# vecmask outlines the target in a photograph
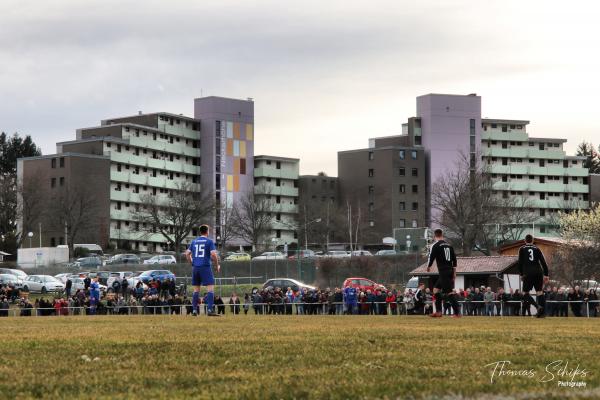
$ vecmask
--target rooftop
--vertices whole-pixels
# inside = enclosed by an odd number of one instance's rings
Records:
[[[481,274],[500,273],[517,264],[518,258],[517,256],[483,256],[479,257],[457,257],[457,274],[463,275],[472,274]],[[409,273],[412,275],[436,275],[438,272],[436,264],[432,265],[430,272],[427,272],[427,264],[425,263]]]

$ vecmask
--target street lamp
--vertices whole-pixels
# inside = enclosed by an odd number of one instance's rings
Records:
[[[318,223],[321,222],[321,218],[318,218],[312,221],[308,222],[306,222],[306,213],[305,216],[305,228],[304,232],[305,236],[305,250],[307,250],[308,249],[307,244],[307,230],[308,226],[314,223]]]
[[[406,237],[407,255],[410,252],[411,240],[410,241],[411,237],[412,236],[408,235]]]
[[[28,232],[29,241],[30,245],[30,249],[32,246],[32,242],[33,232]]]

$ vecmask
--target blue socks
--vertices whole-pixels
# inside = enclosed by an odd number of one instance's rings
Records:
[[[192,298],[192,300],[193,312],[198,313],[199,296],[199,292],[194,292]]]
[[[208,312],[213,312],[214,298],[214,293],[212,292],[208,292],[206,296],[206,300],[207,308]]]

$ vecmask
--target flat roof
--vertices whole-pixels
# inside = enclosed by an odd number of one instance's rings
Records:
[[[249,102],[254,102],[254,99],[250,97],[246,98],[247,99],[242,99],[230,97],[218,96],[204,96],[202,97],[194,98],[194,100],[204,99],[211,98],[216,98],[230,100],[242,101]]]
[[[140,117],[147,116],[152,116],[157,115],[155,116],[163,115],[171,117],[185,119],[197,122],[197,121],[201,121],[192,117],[186,116],[182,114],[178,114],[167,112],[152,112],[148,113],[144,113],[117,117],[103,119],[102,121],[109,121],[117,119],[130,118]]]
[[[384,136],[376,137],[372,137],[368,139],[370,140],[374,140],[387,139],[400,138],[404,137],[408,137],[408,135],[402,134],[398,134],[396,135]],[[406,124],[402,124],[404,125],[408,125],[407,122]]]
[[[424,148],[421,146],[405,146],[396,145],[392,146],[388,146],[368,148],[338,151],[338,154],[343,153],[365,152],[366,151],[373,152],[371,151],[390,150],[409,150],[424,151]]]
[[[422,97],[434,95],[435,96],[446,96],[465,97],[480,97],[482,96],[478,96],[476,93],[462,94],[453,94],[435,93],[427,93],[429,94],[425,94],[417,96],[418,97]]]
[[[57,142],[56,145],[70,144],[83,143],[99,141],[104,141],[117,142],[125,144],[129,144],[129,141],[125,139],[120,138],[111,136],[100,136],[102,137],[97,137],[78,139],[73,140],[69,141]]]
[[[556,143],[566,143],[568,139],[556,138],[536,137],[529,137],[529,141],[540,141]]]
[[[68,153],[59,153],[39,156],[20,158],[17,160],[23,160],[25,161],[41,159],[49,159],[61,157],[77,157],[86,158],[107,159],[111,158],[107,155],[96,155],[92,154],[80,153],[66,152]]]
[[[531,122],[527,120],[523,120],[503,119],[498,119],[482,118],[481,121],[487,123],[502,123],[515,124],[526,125],[530,123]]]
[[[255,155],[254,157],[255,161],[256,159],[269,160],[283,161],[292,162],[298,162],[301,160],[298,158],[292,158],[276,156],[262,155]]]

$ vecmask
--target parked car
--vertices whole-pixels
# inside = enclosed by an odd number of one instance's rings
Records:
[[[265,252],[260,255],[252,258],[252,260],[284,260],[285,258],[284,254],[280,252]]]
[[[74,249],[81,248],[86,249],[89,253],[90,255],[94,254],[99,256],[103,256],[104,254],[101,246],[100,246],[96,244],[74,244],[73,247]]]
[[[295,291],[302,289],[311,290],[315,290],[316,288],[294,279],[284,278],[275,278],[267,280],[263,285],[263,288],[271,287],[275,288],[276,286],[285,290],[289,287]]]
[[[120,284],[124,278],[127,278],[128,280],[134,276],[134,272],[130,271],[124,271],[120,272],[110,272],[110,274],[107,280],[106,286],[108,287],[112,287],[113,281],[118,280]],[[129,282],[130,285],[133,282]]]
[[[73,274],[71,273],[61,273],[54,276],[54,277],[63,283],[66,283],[67,279],[71,278]]]
[[[27,274],[23,271],[18,269],[4,268],[0,268],[0,274],[9,274],[14,275],[18,277],[22,280],[24,280],[27,278],[28,274]]]
[[[112,265],[123,264],[139,264],[141,263],[140,259],[137,255],[133,254],[118,254],[113,256],[110,260],[110,264]]]
[[[252,260],[250,255],[246,253],[241,252],[239,253],[233,253],[228,255],[225,259],[225,261],[248,261]]]
[[[176,264],[177,262],[174,255],[157,255],[143,261],[143,264]]]
[[[141,273],[137,278],[141,281],[146,284],[151,280],[160,280],[161,282],[167,279],[176,279],[175,275],[169,270],[149,270]]]
[[[409,279],[409,280],[406,284],[405,291],[411,290],[414,292],[417,290],[419,282],[419,278],[417,277],[413,277]]]
[[[16,288],[21,288],[23,285],[23,280],[17,276],[12,274],[0,274],[0,285],[11,285],[15,287]]]
[[[23,282],[23,289],[27,292],[35,293],[35,292],[44,294],[48,292],[60,292],[64,290],[64,284],[54,277],[49,275],[29,275]]]
[[[100,284],[107,285],[107,282],[110,275],[110,271],[97,271],[93,272],[90,272],[88,275],[93,279],[94,277],[98,277],[98,281]]]
[[[379,284],[369,279],[361,277],[354,277],[346,279],[343,283],[343,288],[349,287],[353,287],[357,288],[362,291],[370,290],[373,291],[377,289],[383,290],[387,290],[384,285]]]
[[[102,264],[104,264],[102,259],[98,256],[92,256],[88,257],[78,258],[72,265],[73,267],[78,268],[83,268],[90,269],[97,268],[104,265]]]
[[[323,255],[323,257],[340,258],[345,258],[350,257],[349,253],[345,251],[337,250],[331,250],[333,251],[329,251]]]
[[[356,250],[351,252],[351,256],[353,257],[372,256],[372,254],[370,251],[366,250]]]
[[[79,277],[74,277],[76,278],[71,278],[72,283],[72,287],[71,289],[72,293],[76,292],[78,290],[85,290],[85,286],[84,279]],[[106,292],[108,287],[102,284],[99,284],[99,290],[102,292]]]
[[[397,254],[395,250],[392,250],[389,249],[385,250],[381,250],[377,251],[376,256],[393,256]]]
[[[293,260],[295,260],[299,258],[301,259],[305,259],[316,258],[316,254],[313,250],[307,249],[302,249],[304,250],[299,250],[294,254],[288,257],[288,259]]]

